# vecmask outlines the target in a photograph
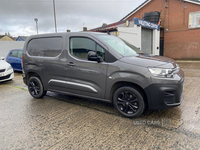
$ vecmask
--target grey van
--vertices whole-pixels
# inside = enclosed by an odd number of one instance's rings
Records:
[[[175,61],[169,58],[160,56],[153,56],[145,54],[139,49],[118,37],[102,33],[86,32],[78,32],[76,33],[67,33],[45,34],[31,36],[27,38],[23,50],[23,55],[22,59],[23,69],[23,81],[28,87],[30,94],[35,98],[42,98],[46,93],[46,91],[50,91],[83,97],[113,103],[120,114],[126,117],[137,117],[141,115],[145,109],[165,109],[174,107],[180,105],[183,98],[184,72],[183,72]]]

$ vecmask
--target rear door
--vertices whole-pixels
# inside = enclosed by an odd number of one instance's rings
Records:
[[[88,61],[87,56],[89,51],[95,51],[99,57],[100,55],[105,61],[105,48],[98,41],[93,39],[94,38],[87,36],[83,36],[79,37],[77,36],[73,36],[69,38],[67,59],[66,70],[66,87],[68,91],[69,92],[74,93],[80,95],[84,95],[99,98],[105,98],[106,77],[107,69],[107,63],[104,61],[99,63],[95,61]]]

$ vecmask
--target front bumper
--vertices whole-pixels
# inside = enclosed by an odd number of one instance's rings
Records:
[[[14,78],[14,74],[13,69],[11,69],[7,71],[1,73],[0,79],[0,83],[1,82],[13,79]]]
[[[148,108],[149,110],[166,109],[178,106],[181,104],[183,97],[184,93],[183,89],[184,83],[184,74],[181,69],[180,72],[176,75],[177,76],[173,79],[162,81],[159,79],[154,79],[154,82],[150,85],[144,89],[146,93],[147,97],[148,104]]]
[[[153,84],[144,89],[147,95],[148,102],[148,106],[149,110],[161,109],[165,109],[175,107],[180,105],[182,101],[184,92],[183,93],[183,88],[184,80],[183,82],[178,84],[179,83],[173,84],[164,84],[166,85],[160,84]]]

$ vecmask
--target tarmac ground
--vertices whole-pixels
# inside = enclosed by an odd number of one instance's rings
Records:
[[[140,149],[200,149],[200,85],[200,62],[184,61],[178,61],[179,66],[181,67],[185,74],[184,97],[181,105],[172,109],[152,111],[147,111],[141,116],[135,119],[131,119],[120,116],[114,108],[112,104],[89,99],[88,99],[49,92],[41,99],[34,99],[29,93],[26,86],[22,80],[22,72],[15,72],[14,80],[0,83],[0,149],[2,150],[21,149],[50,149],[54,150],[63,149]]]

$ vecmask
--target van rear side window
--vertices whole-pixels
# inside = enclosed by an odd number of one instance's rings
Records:
[[[58,56],[61,52],[62,51],[63,39],[60,37],[54,37],[50,38],[42,38],[32,39],[28,44],[27,50],[29,55],[32,56],[49,57],[54,57]]]

